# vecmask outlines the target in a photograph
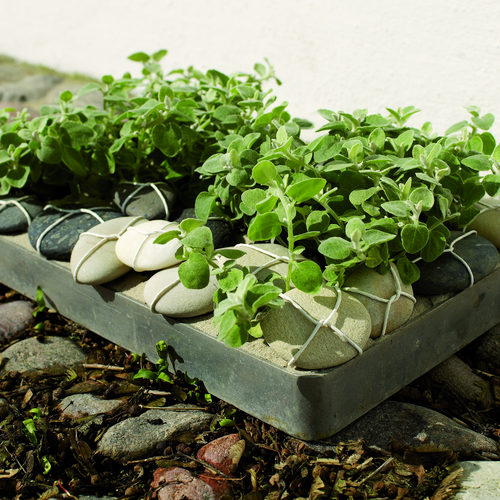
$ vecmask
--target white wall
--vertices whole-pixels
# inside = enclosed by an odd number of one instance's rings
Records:
[[[162,48],[170,50],[163,67],[170,69],[192,65],[201,70],[216,68],[225,72],[250,71],[254,63],[268,56],[283,83],[282,87],[272,86],[280,99],[289,101],[292,115],[312,119],[319,127],[324,121],[314,112],[320,108],[348,111],[365,107],[371,112],[381,112],[386,107],[413,105],[423,110],[409,122],[416,127],[429,120],[441,134],[450,125],[469,116],[462,106],[475,104],[485,112],[491,112],[499,119],[492,131],[500,139],[500,101],[497,96],[500,77],[500,1],[488,0],[476,3],[469,0],[278,0],[83,0],[24,0],[20,3],[3,0],[1,8],[0,52],[29,62],[42,64],[62,70],[80,72],[99,77],[106,73],[121,76],[125,71],[138,72],[140,66],[125,59],[132,53],[138,51],[153,52]]]

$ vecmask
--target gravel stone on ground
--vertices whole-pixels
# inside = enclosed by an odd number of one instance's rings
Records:
[[[19,300],[3,304],[0,304],[0,345],[9,343],[23,333],[33,319],[33,315],[34,307],[30,302]]]
[[[86,356],[83,352],[71,339],[63,337],[45,337],[42,342],[35,338],[30,338],[20,341],[6,349],[2,354],[5,363],[0,371],[0,376],[9,371],[16,371],[22,374],[26,374],[41,371],[55,375],[63,374],[67,370],[82,364],[85,360]]]
[[[98,451],[104,455],[118,462],[126,462],[142,458],[153,454],[156,446],[160,442],[172,440],[177,436],[187,432],[198,433],[208,428],[213,415],[197,410],[181,410],[182,405],[173,405],[168,411],[159,409],[149,410],[138,417],[125,420],[111,427],[103,436],[98,445]]]

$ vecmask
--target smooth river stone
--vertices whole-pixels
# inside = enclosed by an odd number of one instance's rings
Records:
[[[344,284],[346,290],[357,298],[366,308],[370,314],[372,326],[371,333],[371,338],[377,338],[381,335],[387,307],[387,303],[381,302],[361,294],[356,293],[352,288],[356,289],[387,300],[396,294],[397,288],[396,280],[391,272],[382,275],[375,270],[362,266],[354,271],[347,279]],[[414,307],[415,301],[401,294],[398,300],[392,301],[389,311],[388,319],[385,333],[388,333],[405,323],[410,317]],[[392,263],[392,268],[401,285],[401,291],[413,296],[412,286],[403,283],[401,279],[396,265]]]
[[[448,252],[443,254],[434,261],[428,263],[421,260],[417,262],[421,275],[419,280],[413,284],[414,293],[421,295],[435,295],[450,292],[458,292],[470,286],[471,280],[466,265]],[[472,234],[454,244],[455,253],[465,260],[470,267],[474,276],[474,283],[480,281],[494,270],[499,260],[499,255],[495,245],[486,239],[476,235]],[[448,243],[465,234],[457,231],[452,231]]]
[[[278,257],[284,257],[288,258],[289,253],[287,248],[278,244],[265,243],[263,244],[253,244],[249,245],[243,244],[237,245],[235,248],[247,253],[236,261],[238,267],[248,267],[252,273],[262,267],[267,265],[276,258],[267,254],[269,253]],[[263,280],[273,272],[277,273],[285,278],[288,272],[288,261],[279,261],[260,270],[255,275],[259,280]],[[221,264],[230,259],[221,258]],[[306,260],[300,256],[296,259],[299,261]],[[280,286],[278,282],[275,285]]]
[[[169,214],[173,209],[176,197],[175,192],[165,183],[159,182],[154,184],[161,193],[167,205],[169,213],[165,213],[165,207],[163,201],[156,190],[149,184],[142,185],[127,183],[119,184],[114,194],[113,199],[116,204],[126,215],[135,216],[142,216],[149,220],[164,219],[169,219]],[[125,205],[125,210],[123,210],[123,206],[128,197],[136,190],[138,190]]]
[[[263,337],[269,345],[280,357],[289,362],[307,340],[316,326],[287,300],[282,308],[271,309],[261,322]],[[321,327],[304,351],[296,361],[295,366],[306,369],[322,369],[332,367],[347,362],[358,354],[357,350],[350,344],[337,335],[331,328]],[[340,308],[333,316],[330,323],[335,326],[363,350],[369,340],[371,329],[371,321],[369,313],[363,304],[353,296],[346,292],[342,292]],[[333,288],[324,286],[318,295],[307,294],[297,289],[292,289],[284,294],[298,304],[305,311],[316,320],[323,320],[327,318],[335,306],[337,298],[337,293]]]
[[[140,217],[122,217],[110,220],[93,227],[89,232],[96,234],[105,236],[104,238],[87,234],[82,234],[74,248],[70,259],[71,270],[76,281],[83,284],[96,285],[104,284],[117,278],[128,272],[131,268],[119,260],[115,253],[115,249],[119,234],[125,231],[128,226],[136,226],[147,222],[147,219]],[[117,237],[104,241],[105,237],[113,235]],[[91,251],[88,257],[84,256]],[[91,250],[95,248],[95,252]],[[79,265],[83,258],[83,262]]]
[[[117,256],[123,263],[139,272],[159,270],[178,264],[180,261],[175,258],[175,254],[180,245],[177,237],[165,244],[155,244],[154,241],[161,234],[174,230],[178,228],[178,223],[170,222],[163,220],[155,220],[141,224],[140,228],[131,227],[118,239],[115,250]]]
[[[188,289],[180,282],[178,272],[179,266],[175,266],[160,271],[151,277],[146,283],[144,290],[144,300],[150,308],[158,293],[167,288],[169,288],[162,297],[157,301],[153,311],[170,317],[181,318],[193,317],[212,312],[214,308],[213,298],[214,294],[217,289],[217,281],[215,277],[211,276],[209,284],[204,289]],[[171,287],[176,281],[177,283]]]
[[[493,209],[488,209],[480,213],[472,223],[468,225],[466,231],[475,230],[478,235],[490,241],[496,248],[500,248],[500,208],[491,208]],[[481,209],[484,207],[476,207]]]
[[[40,251],[46,258],[64,261],[70,261],[71,253],[78,240],[80,234],[101,223],[96,217],[86,212],[77,211],[64,218],[68,213],[59,211],[53,208],[49,208],[38,215],[32,222],[28,230],[29,241],[33,248],[37,249],[37,241],[44,231],[57,221],[61,221],[56,225],[42,238],[40,246]],[[106,208],[91,208],[99,217],[105,221],[122,217],[122,213]],[[69,207],[60,207],[66,209],[75,209],[74,205]]]
[[[214,249],[233,246],[237,240],[236,239],[236,234],[230,223],[224,220],[209,220],[204,224],[211,230],[214,247]],[[175,218],[175,222],[181,222],[186,219],[191,218],[196,218],[195,208],[187,208],[182,211],[180,215]]]
[[[23,197],[21,198],[4,198],[0,199],[0,233],[9,233],[13,232],[26,231],[29,225],[28,219],[23,211],[11,201],[16,201],[25,209],[32,220],[43,211],[43,203],[35,197]]]

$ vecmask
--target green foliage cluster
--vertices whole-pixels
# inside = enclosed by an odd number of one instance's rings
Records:
[[[279,294],[293,286],[306,293],[317,294],[324,284],[341,287],[349,273],[358,266],[372,267],[384,275],[394,261],[405,283],[413,283],[420,277],[415,258],[431,262],[444,252],[450,229],[466,227],[480,212],[473,206],[487,194],[495,197],[500,191],[500,146],[489,131],[495,118],[473,106],[466,108],[471,117],[450,127],[442,137],[435,134],[429,121],[419,129],[406,125],[411,116],[420,111],[412,106],[387,110],[389,115],[371,114],[363,109],[349,113],[318,110],[326,123],[317,130],[319,136],[308,144],[301,139],[301,130],[314,126],[306,120],[290,118],[286,102],[275,106],[276,98],[263,90],[262,82],[275,77],[271,65],[256,64],[255,75],[240,73],[231,77],[213,69],[204,74],[193,69],[171,71],[166,77],[159,63],[167,51],[160,51],[150,56],[141,52],[129,57],[143,65],[143,77],[134,79],[128,74],[117,80],[105,75],[101,84],[90,83],[75,96],[68,92],[61,94],[58,106],[44,106],[40,117],[30,121],[24,112],[7,122],[9,110],[0,112],[0,194],[7,194],[13,188],[31,188],[59,184],[69,188],[75,200],[84,195],[100,196],[119,181],[166,181],[183,194],[182,199],[195,205],[197,219],[187,219],[176,229],[158,237],[157,244],[179,238],[180,279],[186,287],[198,289],[207,286],[212,274],[217,278],[215,321],[219,326],[219,337],[231,346],[240,346],[250,335],[261,336],[259,321],[268,309],[284,305]],[[261,281],[236,263],[243,250],[214,250],[211,232],[205,225],[210,215],[226,219],[256,242],[276,241],[288,248],[288,272],[283,286],[275,274]],[[89,92],[102,92],[105,110],[75,108],[72,104],[77,97]]]
[[[211,183],[207,191],[199,194],[196,203],[196,215],[205,222],[210,212],[221,216],[230,212],[233,221],[242,221],[251,241],[273,240],[289,248],[289,259],[286,290],[292,285],[307,293],[317,294],[323,284],[341,286],[349,273],[357,266],[364,265],[385,274],[394,261],[404,282],[410,284],[419,279],[419,270],[413,261],[419,258],[430,263],[444,252],[451,228],[464,228],[480,213],[474,206],[487,194],[495,197],[500,191],[500,148],[489,131],[495,118],[489,113],[481,117],[479,108],[469,106],[470,121],[462,121],[450,127],[442,138],[432,133],[431,123],[425,123],[420,130],[407,126],[406,121],[419,110],[408,107],[390,111],[388,116],[368,115],[366,110],[357,110],[352,114],[320,110],[319,114],[328,122],[317,131],[324,133],[307,145],[300,140],[298,122],[277,123],[269,116],[268,129],[273,131],[271,137],[256,145],[246,136],[235,136],[224,151],[209,158],[197,171]],[[246,285],[250,278],[245,270],[233,269],[231,285],[222,286],[216,296],[218,306],[214,316],[220,323],[220,336],[229,345],[239,345],[246,341],[248,334],[262,334],[258,328],[259,308],[251,314],[252,306],[268,295],[269,301],[263,307],[278,306],[279,297],[267,289],[247,300]],[[197,253],[198,283],[188,283],[191,288],[206,286],[202,278],[203,250],[193,249]],[[307,255],[312,260],[297,260],[298,255]],[[205,255],[205,274],[208,270],[209,256]],[[264,284],[269,288],[276,276]]]
[[[262,90],[262,82],[274,76],[271,66],[255,65],[255,74],[240,74],[229,76],[213,69],[203,74],[193,68],[174,70],[165,76],[159,61],[168,53],[162,49],[151,56],[141,52],[131,55],[129,59],[143,64],[142,77],[134,78],[128,73],[118,80],[109,75],[102,76],[102,83],[88,83],[75,96],[69,91],[62,92],[56,105],[42,106],[40,116],[30,120],[26,110],[9,119],[15,109],[7,108],[0,111],[0,195],[7,195],[14,189],[29,190],[50,196],[71,192],[74,202],[84,197],[105,198],[112,187],[121,181],[144,182],[167,181],[184,194],[180,198],[193,201],[200,188],[198,175],[194,175],[195,169],[212,155],[223,150],[219,142],[232,130],[247,132],[244,127],[248,118],[255,110],[254,102],[260,102],[267,96]],[[102,93],[104,109],[98,109],[92,106],[77,107],[75,100],[92,92]],[[268,107],[273,101],[271,97],[266,103]]]

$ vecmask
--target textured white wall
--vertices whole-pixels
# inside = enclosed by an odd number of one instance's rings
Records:
[[[319,108],[348,111],[365,107],[371,112],[381,112],[386,107],[413,105],[423,110],[409,122],[417,127],[429,119],[440,134],[450,125],[469,116],[462,106],[474,104],[498,117],[492,132],[500,139],[500,102],[497,96],[500,77],[500,1],[487,0],[477,3],[466,0],[341,0],[134,0],[44,0],[25,0],[21,3],[4,0],[1,6],[0,52],[27,61],[46,65],[65,71],[75,71],[99,77],[106,73],[121,76],[125,71],[138,72],[140,66],[125,59],[135,51],[153,52],[166,47],[170,53],[164,61],[165,70],[192,65],[203,71],[213,67],[225,72],[252,70],[254,63],[268,56],[283,83],[282,87],[272,86],[280,99],[289,101],[292,115],[312,119],[319,127],[323,122],[315,112]]]

